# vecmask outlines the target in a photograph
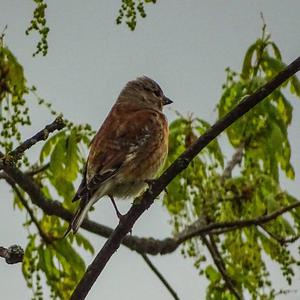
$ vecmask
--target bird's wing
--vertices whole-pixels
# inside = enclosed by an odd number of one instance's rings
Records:
[[[92,141],[85,172],[83,179],[75,196],[73,201],[83,198],[90,198],[85,194],[89,193],[91,194],[100,187],[102,183],[116,175],[121,167],[128,162],[133,160],[136,155],[147,143],[150,139],[153,132],[152,128],[155,124],[156,115],[157,113],[151,110],[138,110],[127,114],[118,112],[115,108],[109,115],[97,133]]]

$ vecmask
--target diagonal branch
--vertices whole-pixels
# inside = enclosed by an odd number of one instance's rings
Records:
[[[49,134],[57,130],[60,130],[65,127],[65,124],[61,116],[59,116],[50,124],[45,126],[45,128],[41,130],[33,136],[30,138],[26,140],[7,155],[5,155],[0,152],[0,168],[3,168],[4,163],[14,163],[21,158],[25,151],[27,150],[40,141],[45,140],[48,138]]]
[[[180,300],[176,292],[175,291],[167,281],[164,277],[153,264],[149,258],[148,258],[146,254],[141,254],[141,255],[146,263],[153,272],[155,273],[162,283],[167,289],[175,300]]]
[[[49,244],[53,242],[53,239],[44,232],[38,221],[35,216],[33,211],[30,207],[20,191],[15,183],[8,175],[6,178],[7,183],[11,186],[14,191],[22,204],[25,208],[29,215],[31,220],[35,225],[38,231],[40,236],[43,240],[45,243]]]
[[[131,231],[133,226],[142,213],[151,206],[154,200],[172,180],[173,178],[187,167],[194,157],[218,135],[242,116],[269,95],[278,87],[290,77],[300,70],[300,56],[296,60],[289,65],[272,80],[259,89],[253,94],[243,100],[230,112],[217,122],[190,147],[181,155],[177,158],[171,166],[161,175],[159,179],[149,186],[149,188],[137,202],[133,204],[131,208],[116,228],[85,273],[72,295],[70,300],[81,299],[85,299],[89,291],[113,254],[119,247],[126,234]]]
[[[293,237],[288,238],[280,236],[277,235],[273,233],[269,230],[262,224],[260,225],[259,225],[262,230],[268,234],[268,235],[282,246],[287,244],[292,243],[299,239],[300,238],[300,234],[292,236]]]
[[[214,239],[212,235],[210,233],[209,236],[209,240],[206,236],[202,235],[202,239],[204,243],[208,249],[211,255],[216,266],[221,274],[227,288],[235,295],[238,300],[240,300],[244,299],[242,295],[240,293],[236,288],[233,281],[229,275],[228,274],[226,270],[225,264],[218,249]]]
[[[34,176],[38,174],[43,172],[49,168],[50,164],[51,163],[48,163],[44,165],[31,168],[30,169],[26,171],[26,174],[33,177]]]
[[[225,179],[231,178],[233,169],[236,167],[234,166],[240,165],[242,161],[244,148],[244,143],[241,143],[241,144],[237,149],[235,153],[233,154],[232,158],[228,163],[221,177],[222,182],[224,182]]]

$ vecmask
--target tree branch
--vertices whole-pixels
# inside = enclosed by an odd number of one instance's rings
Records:
[[[5,258],[6,262],[6,263],[11,264],[22,262],[24,254],[24,253],[23,249],[19,246],[18,245],[14,245],[7,248],[5,248],[0,246],[0,257],[1,257]]]
[[[110,237],[96,258],[95,262],[88,270],[81,284],[77,288],[72,299],[83,299],[111,256],[119,246],[121,242],[127,247],[140,253],[159,254],[164,254],[172,252],[183,242],[196,236],[209,233],[219,234],[247,226],[263,224],[294,208],[300,206],[300,203],[294,203],[270,214],[247,220],[241,220],[208,224],[204,223],[200,220],[189,226],[175,237],[162,240],[158,240],[151,238],[141,238],[134,236],[126,236],[136,221],[143,212],[150,207],[154,200],[173,178],[188,166],[189,162],[211,141],[220,133],[272,92],[282,83],[300,69],[300,56],[291,64],[271,81],[265,85],[252,95],[244,99],[239,105],[223,118],[214,125],[203,135],[168,168],[159,179],[155,181],[138,201],[134,203],[132,207],[114,231],[110,228],[88,220],[83,221],[83,227],[89,231],[105,237]],[[7,164],[3,163],[4,154],[0,153],[0,168],[2,167],[7,175],[13,179],[30,197],[33,203],[40,207],[46,214],[59,216],[69,222],[73,214],[63,208],[59,202],[46,199],[40,189],[32,179],[31,177],[23,173],[12,164]],[[46,131],[41,131],[32,138],[26,141],[12,152],[18,159],[24,151],[32,146],[39,140],[46,138],[48,129],[46,127]],[[89,276],[91,279],[87,286],[83,286]],[[77,292],[81,292],[81,298],[76,298]],[[99,268],[95,266],[99,261],[101,262]]]
[[[287,244],[292,243],[299,239],[300,237],[300,235],[299,234],[291,237],[289,238],[287,238],[280,236],[277,235],[268,230],[262,223],[261,225],[259,225],[262,230],[268,234],[268,235],[282,246]]]
[[[20,191],[13,180],[7,176],[6,179],[7,182],[12,188],[15,192],[22,204],[25,208],[29,215],[31,220],[35,225],[38,231],[40,236],[44,241],[44,242],[49,244],[53,242],[53,239],[44,232],[35,216],[33,211],[30,207]]]
[[[65,124],[61,116],[59,116],[50,124],[45,126],[45,128],[41,130],[33,136],[30,138],[26,140],[7,155],[5,155],[0,152],[0,168],[3,168],[3,165],[7,163],[14,163],[21,158],[25,151],[27,150],[40,141],[45,140],[48,138],[49,134],[57,130],[60,130],[65,127]]]
[[[180,300],[177,294],[173,288],[170,285],[164,277],[152,263],[149,258],[148,258],[146,254],[141,254],[141,255],[146,263],[153,272],[155,273],[162,283],[167,289],[175,300]]]
[[[221,179],[223,183],[225,179],[230,178],[231,178],[233,169],[234,169],[236,165],[238,165],[242,162],[244,146],[245,146],[243,142],[237,149],[235,153],[233,154],[232,158],[228,163],[223,173]]]
[[[230,221],[226,222],[220,222],[207,224],[205,218],[200,218],[180,232],[174,237],[170,237],[160,240],[151,237],[147,238],[143,237],[139,237],[132,235],[126,235],[122,241],[122,244],[132,250],[141,253],[146,253],[151,255],[166,254],[174,252],[180,244],[192,238],[208,233],[219,234],[243,228],[248,226],[264,224],[291,210],[300,206],[300,202],[296,202],[269,214],[256,217],[251,219]],[[28,194],[33,204],[34,204],[41,208],[45,214],[54,215],[68,221],[72,218],[73,214],[62,206],[60,202],[48,199],[45,198],[40,189],[30,176],[29,176],[13,166],[5,166],[5,171],[3,174],[8,175]],[[82,225],[82,227],[88,231],[103,237],[108,238],[113,232],[112,228],[100,224],[91,220],[85,219]]]
[[[229,275],[228,274],[226,270],[225,264],[223,260],[212,235],[210,233],[209,235],[209,239],[204,235],[202,235],[202,239],[204,243],[208,249],[212,257],[214,262],[220,273],[225,283],[225,286],[235,295],[238,300],[240,300],[244,299],[243,295],[241,295],[234,285],[233,281]]]
[[[113,254],[119,247],[126,234],[131,231],[133,226],[142,213],[151,206],[154,200],[172,180],[173,178],[187,167],[194,157],[218,135],[237,120],[274,91],[279,86],[300,69],[300,56],[296,60],[289,65],[273,79],[258,90],[253,94],[243,100],[230,112],[217,122],[190,147],[181,155],[173,163],[154,183],[150,185],[148,189],[139,200],[134,203],[131,208],[116,228],[87,270],[71,296],[71,300],[80,299],[85,299],[85,297]]]
[[[25,172],[28,175],[33,177],[34,176],[38,174],[43,172],[49,168],[50,164],[51,163],[47,163],[47,164],[39,166],[35,166],[32,168],[31,168]]]

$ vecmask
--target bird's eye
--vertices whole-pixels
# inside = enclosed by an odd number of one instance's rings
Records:
[[[157,97],[160,97],[161,95],[161,94],[159,90],[155,90],[154,92],[153,90],[153,94]]]

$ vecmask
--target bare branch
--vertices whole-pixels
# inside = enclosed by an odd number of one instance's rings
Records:
[[[31,168],[27,171],[25,173],[30,176],[34,176],[38,174],[43,172],[49,168],[50,164],[51,163],[47,163],[47,164],[36,167]]]
[[[40,236],[44,241],[46,243],[52,243],[53,241],[53,239],[51,238],[44,232],[35,216],[33,211],[30,207],[20,191],[13,180],[7,176],[6,180],[8,184],[12,187],[22,204],[25,208],[29,215],[31,220],[35,225],[38,231]]]
[[[25,141],[20,145],[17,147],[7,155],[5,155],[0,152],[0,168],[3,168],[3,164],[8,163],[14,163],[21,158],[25,151],[27,150],[40,141],[45,140],[48,138],[49,134],[57,130],[60,130],[65,127],[65,124],[61,116],[58,116],[52,123],[48,125],[33,136]]]
[[[244,143],[242,143],[237,149],[235,153],[233,154],[232,158],[228,163],[222,175],[221,180],[223,181],[228,178],[231,178],[233,169],[242,162],[244,146]]]
[[[146,263],[153,272],[155,273],[162,283],[167,289],[175,300],[180,300],[177,294],[173,288],[170,285],[164,277],[153,264],[149,258],[148,258],[146,254],[141,254],[141,255]]]
[[[300,238],[300,235],[296,235],[292,237],[288,238],[282,237],[283,236],[279,236],[273,233],[269,230],[262,224],[261,223],[260,228],[264,231],[272,238],[281,245],[283,246],[284,245],[295,242],[297,240]]]
[[[225,286],[235,295],[238,300],[240,300],[244,299],[243,294],[242,296],[236,288],[233,281],[229,275],[228,274],[226,270],[225,264],[223,260],[212,235],[209,234],[209,239],[204,235],[201,237],[204,243],[208,249],[212,257],[214,262],[220,273],[225,283]]]
[[[281,215],[292,210],[300,206],[300,200],[291,204],[272,212],[272,213],[260,216],[250,219],[232,221],[224,222],[218,222],[209,224],[202,226],[198,226],[192,225],[188,226],[183,235],[179,235],[178,239],[182,242],[184,242],[192,238],[200,235],[204,233],[221,234],[238,229],[255,225],[259,225],[267,223],[275,219]]]
[[[80,299],[84,299],[109,260],[110,258],[119,247],[126,234],[131,231],[133,226],[142,213],[151,206],[154,200],[172,180],[177,175],[187,167],[194,157],[217,136],[228,127],[274,91],[279,86],[300,69],[300,57],[299,57],[288,66],[273,79],[258,90],[253,94],[243,100],[230,112],[217,122],[181,155],[173,163],[147,191],[133,205],[129,211],[124,217],[105,244],[87,270],[71,296],[71,300]]]
[[[7,248],[5,248],[0,246],[0,257],[1,257],[5,258],[6,262],[6,263],[11,264],[22,262],[24,254],[24,253],[23,249],[19,246],[18,245],[14,245]]]
[[[279,216],[295,208],[300,207],[300,202],[296,202],[269,214],[256,217],[251,219],[230,221],[226,222],[220,222],[207,224],[205,218],[200,218],[180,232],[174,237],[168,237],[161,240],[150,237],[139,237],[132,235],[126,235],[122,241],[122,244],[132,250],[141,253],[146,253],[151,255],[166,254],[174,252],[180,244],[190,239],[207,233],[220,234],[250,226],[264,224],[275,219]],[[32,203],[42,209],[45,214],[57,216],[67,221],[71,220],[73,214],[62,206],[60,202],[45,198],[41,191],[39,186],[34,182],[32,178],[13,166],[5,166],[5,172],[1,175],[9,176],[11,178],[30,196]],[[112,234],[113,230],[112,228],[100,224],[91,220],[85,219],[82,225],[82,227],[88,231],[103,237],[107,238]]]

